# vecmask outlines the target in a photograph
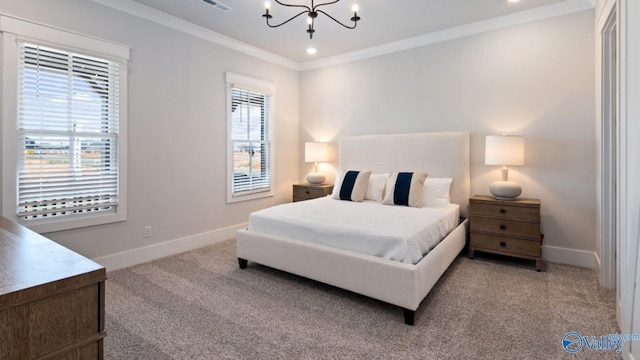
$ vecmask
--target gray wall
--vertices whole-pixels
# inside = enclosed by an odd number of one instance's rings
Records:
[[[298,111],[299,76],[297,72],[263,61],[88,1],[68,0],[45,1],[31,0],[0,0],[0,12],[28,19],[131,46],[131,59],[129,65],[129,94],[128,221],[106,225],[46,234],[50,238],[88,257],[95,258],[208,232],[244,223],[250,211],[291,200],[291,185],[298,179]],[[226,139],[225,70],[276,83],[276,102],[274,124],[276,197],[226,205]],[[153,226],[153,237],[143,239],[143,228],[146,224]]]
[[[337,142],[340,137],[352,135],[440,131],[469,131],[471,135],[472,194],[488,194],[489,185],[500,178],[500,168],[484,165],[484,136],[505,133],[525,135],[526,146],[525,166],[511,168],[510,179],[519,182],[523,188],[522,196],[540,198],[542,202],[542,226],[546,245],[573,250],[583,250],[589,253],[550,248],[545,249],[545,257],[554,261],[593,266],[595,204],[594,57],[594,11],[586,11],[493,31],[365,60],[303,72],[300,76],[300,141],[319,140]],[[301,181],[311,169],[309,164],[300,162]],[[323,168],[331,179],[338,164]]]
[[[303,180],[311,168],[299,156],[303,140],[335,140],[348,135],[463,130],[472,133],[472,193],[487,193],[489,184],[500,177],[499,168],[483,165],[484,135],[505,132],[526,136],[526,166],[510,170],[510,178],[523,184],[524,196],[541,198],[545,243],[556,247],[593,252],[595,247],[594,225],[595,209],[594,55],[593,10],[504,29],[342,65],[298,73],[88,1],[70,0],[45,1],[29,0],[0,0],[0,12],[129,45],[133,49],[129,70],[129,202],[127,222],[47,234],[52,239],[92,258],[100,257],[225,228],[245,222],[250,211],[290,200],[292,183]],[[274,140],[276,144],[276,198],[227,205],[225,201],[225,70],[275,82],[277,87]],[[153,225],[153,237],[143,238],[143,226]],[[336,165],[321,167],[331,177]]]

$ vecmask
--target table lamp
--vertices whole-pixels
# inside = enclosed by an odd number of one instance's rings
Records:
[[[521,194],[522,190],[521,186],[516,182],[508,180],[508,170],[507,166],[520,166],[524,165],[524,137],[521,136],[493,135],[486,136],[485,149],[485,165],[498,165],[502,166],[502,180],[493,182],[490,186],[490,192],[496,199],[503,200],[513,200]]]
[[[305,162],[314,162],[313,172],[309,173],[306,178],[307,182],[311,184],[317,185],[322,184],[325,180],[325,176],[317,171],[318,162],[324,162],[328,161],[328,144],[320,142],[305,142]]]

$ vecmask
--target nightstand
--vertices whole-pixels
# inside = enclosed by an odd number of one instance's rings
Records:
[[[540,272],[542,268],[541,249],[540,218],[540,199],[519,198],[510,201],[498,200],[491,196],[477,195],[470,198],[470,234],[469,257],[474,259],[474,252],[478,251],[498,254],[533,260],[536,260],[536,270]]]
[[[307,200],[316,198],[323,197],[332,193],[333,189],[333,185],[326,184],[316,185],[305,183],[301,184],[293,184],[293,202]]]

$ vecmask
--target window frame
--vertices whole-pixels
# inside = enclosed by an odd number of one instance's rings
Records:
[[[7,16],[0,14],[0,33],[2,57],[2,176],[2,216],[40,233],[45,233],[123,221],[127,220],[127,97],[129,48],[123,45]],[[59,217],[26,220],[18,215],[18,132],[19,50],[18,41],[36,44],[60,50],[108,60],[119,63],[119,115],[117,141],[118,151],[118,203],[113,211],[102,211],[74,214]]]
[[[275,196],[274,185],[274,176],[275,172],[274,159],[275,146],[273,140],[274,136],[273,125],[275,97],[275,84],[265,81],[228,72],[226,73],[227,111],[226,109],[227,125],[227,203],[232,203]],[[267,96],[269,102],[268,106],[269,110],[267,116],[268,130],[267,130],[269,137],[268,142],[269,148],[268,152],[269,174],[270,176],[268,189],[258,189],[245,191],[238,193],[233,193],[234,177],[234,148],[233,144],[234,140],[233,133],[233,89],[237,89],[261,94]]]

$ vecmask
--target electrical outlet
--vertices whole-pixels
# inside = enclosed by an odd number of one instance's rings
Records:
[[[144,238],[148,238],[152,236],[152,227],[150,226],[145,226],[144,229]]]

